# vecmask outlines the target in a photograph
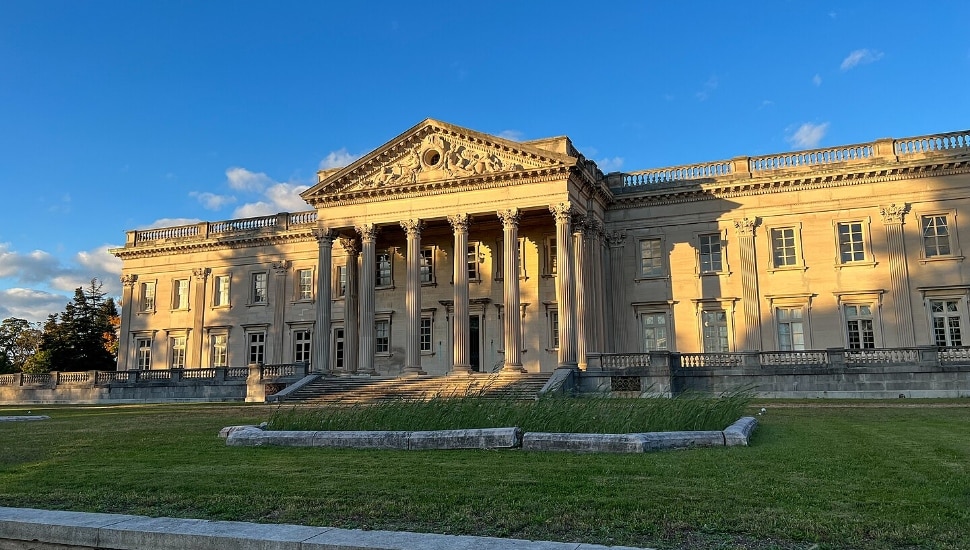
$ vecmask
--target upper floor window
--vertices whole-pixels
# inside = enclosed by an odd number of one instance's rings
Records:
[[[377,251],[376,258],[376,270],[375,287],[389,287],[393,285],[392,258],[390,250]]]
[[[268,275],[266,272],[252,273],[251,303],[256,304],[265,304],[268,300]]]
[[[921,223],[924,253],[926,258],[951,255],[951,251],[950,232],[948,218],[946,215],[933,215],[929,216],[922,216]]]
[[[219,275],[214,277],[213,300],[213,306],[230,306],[230,275]]]
[[[435,277],[434,247],[426,247],[421,250],[420,265],[420,282],[423,284],[431,284],[435,282],[434,275]]]
[[[560,345],[559,330],[559,314],[556,303],[553,306],[549,308],[547,312],[549,337],[548,338],[550,349],[558,349]]]
[[[774,268],[785,267],[797,265],[796,235],[795,228],[790,227],[784,228],[774,228],[770,230],[771,238],[772,256]]]
[[[346,295],[347,279],[347,269],[345,265],[341,265],[336,267],[337,274],[334,278],[335,287],[334,292],[336,297],[342,297]]]
[[[304,301],[312,300],[313,296],[313,270],[308,268],[306,269],[300,269],[296,271],[297,294],[296,296],[297,300]]]
[[[495,270],[494,277],[497,281],[504,279],[505,270],[504,259],[505,255],[504,246],[504,238],[499,238],[496,243],[496,251],[494,257],[493,265]],[[518,240],[516,253],[517,255],[519,270],[519,278],[526,278],[526,272],[525,259],[523,255],[524,242],[524,238],[520,237]]]
[[[173,288],[172,305],[173,309],[188,309],[189,297],[189,279],[177,279],[173,281]]]
[[[152,338],[136,338],[137,362],[138,370],[146,370],[151,369],[152,347]]]
[[[172,354],[171,359],[171,368],[176,369],[184,369],[186,360],[186,336],[176,336],[171,339],[171,350]]]
[[[723,271],[723,251],[721,234],[716,233],[710,234],[702,234],[698,236],[699,240],[699,265],[701,273],[711,273]]]
[[[639,241],[640,263],[640,277],[656,277],[663,276],[664,270],[662,252],[662,243],[661,239],[646,239]],[[718,248],[721,242],[718,239]]]
[[[141,285],[141,311],[146,312],[150,312],[155,310],[155,298],[156,282],[143,282]]]
[[[553,276],[557,274],[558,267],[557,248],[556,236],[548,236],[544,239],[543,254],[543,276]]]
[[[852,222],[845,222],[837,224],[839,250],[841,263],[861,262],[866,260],[864,233],[864,229],[863,222],[858,221]]]
[[[469,243],[467,250],[467,268],[469,281],[481,281],[480,268],[480,260],[479,247],[478,243]]]

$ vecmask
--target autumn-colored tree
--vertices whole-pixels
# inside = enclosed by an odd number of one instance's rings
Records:
[[[51,371],[115,370],[115,358],[117,351],[116,320],[119,316],[114,300],[106,296],[98,279],[92,279],[88,288],[76,288],[73,300],[67,304],[61,314],[52,314],[45,323],[39,351],[30,366],[33,371]]]

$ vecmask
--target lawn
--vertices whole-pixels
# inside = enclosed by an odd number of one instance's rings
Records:
[[[265,406],[221,405],[175,405],[30,408],[53,419],[44,422],[0,423],[0,505],[167,516],[416,531],[676,548],[970,548],[970,401],[907,401],[903,403],[827,402],[756,402],[753,408],[768,407],[750,447],[701,449],[636,455],[533,453],[518,451],[368,451],[297,448],[228,448],[216,435],[221,426],[268,421],[275,409]],[[6,407],[0,415],[23,414],[26,410]]]

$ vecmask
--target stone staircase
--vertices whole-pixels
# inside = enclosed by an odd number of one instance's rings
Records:
[[[284,399],[288,402],[300,401],[306,404],[340,404],[371,403],[396,400],[427,400],[438,397],[479,397],[491,399],[513,399],[534,400],[550,377],[550,373],[524,374],[472,374],[468,375],[392,377],[322,376],[299,389]]]

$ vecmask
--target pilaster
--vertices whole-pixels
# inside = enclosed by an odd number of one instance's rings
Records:
[[[273,323],[274,330],[271,331],[273,339],[273,348],[271,358],[272,362],[276,364],[282,364],[284,355],[283,350],[284,335],[285,335],[284,325],[285,306],[287,301],[286,290],[286,282],[291,264],[290,260],[280,260],[272,262],[272,267],[275,274],[274,280]]]
[[[612,317],[612,345],[615,352],[631,351],[633,341],[627,334],[628,330],[625,313],[627,306],[625,294],[626,283],[622,266],[622,256],[627,233],[619,231],[613,231],[606,235],[606,242],[609,247],[610,265],[610,278],[611,284],[610,293],[602,299],[609,299],[611,303]]]
[[[193,324],[191,335],[191,342],[186,344],[190,347],[187,355],[186,362],[189,367],[203,368],[207,366],[204,362],[205,353],[204,326],[206,291],[207,280],[210,272],[208,268],[201,267],[193,269],[193,276],[195,284],[194,302],[192,314]]]
[[[915,347],[915,341],[910,286],[903,231],[904,217],[908,210],[908,204],[898,205],[894,203],[887,206],[880,207],[880,214],[886,229],[891,291],[893,304],[891,309],[896,332],[896,346],[903,347]]]
[[[742,307],[745,323],[742,342],[739,347],[742,351],[762,349],[760,302],[758,292],[758,285],[757,262],[755,246],[754,230],[757,224],[757,219],[745,218],[734,221],[739,240],[741,257]]]
[[[119,346],[117,364],[117,370],[129,370],[129,358],[131,337],[130,332],[130,317],[134,309],[133,302],[134,287],[139,277],[135,274],[127,274],[121,276],[120,280],[123,286],[123,293],[122,298],[123,302],[119,341]]]

